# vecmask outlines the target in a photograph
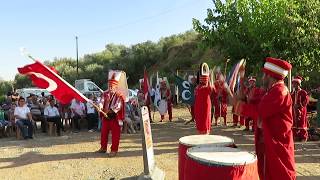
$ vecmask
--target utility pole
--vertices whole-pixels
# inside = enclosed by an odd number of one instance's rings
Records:
[[[77,65],[76,69],[77,75],[77,79],[79,79],[79,75],[78,68],[79,68],[78,63],[78,36],[75,36],[76,40],[76,59],[77,63],[76,67]]]

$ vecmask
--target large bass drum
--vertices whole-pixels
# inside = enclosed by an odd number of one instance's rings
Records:
[[[259,179],[258,175],[257,164],[257,158],[255,154],[242,150],[236,148],[224,147],[202,146],[197,147],[189,148],[187,152],[187,157],[184,172],[184,180],[192,180],[196,179],[207,180],[211,180],[215,179],[220,180],[255,180]]]
[[[186,157],[187,149],[193,147],[199,146],[210,145],[213,147],[236,147],[233,139],[225,136],[213,135],[192,135],[188,136],[185,136],[179,139],[178,165],[179,179],[180,180],[184,180],[184,173]]]

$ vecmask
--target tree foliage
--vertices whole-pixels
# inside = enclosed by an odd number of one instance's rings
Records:
[[[0,81],[0,95],[3,95],[10,91],[12,91],[12,82],[10,81]]]
[[[194,29],[199,32],[206,47],[217,47],[234,62],[242,58],[247,59],[249,71],[255,74],[259,71],[263,59],[268,56],[278,57],[289,61],[294,65],[293,74],[299,74],[305,77],[309,80],[313,72],[318,72],[320,69],[320,0],[309,0],[307,1],[295,0],[228,0],[224,1],[220,0],[213,0],[214,7],[207,10],[207,17],[202,24],[199,20],[193,19]]]
[[[28,78],[28,77],[18,74],[15,77],[14,82],[14,84],[13,82],[15,88],[18,89],[32,87],[32,83]]]

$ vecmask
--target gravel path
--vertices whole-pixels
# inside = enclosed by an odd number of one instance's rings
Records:
[[[77,134],[73,134],[69,132],[65,133],[60,137],[50,137],[39,132],[33,140],[17,140],[13,137],[0,139],[0,176],[2,180],[20,179],[18,180],[30,179],[34,180],[41,179],[63,180],[80,179],[90,180],[99,179],[136,179],[143,171],[143,164],[141,142],[141,134],[123,134],[121,138],[120,151],[117,157],[113,158],[108,158],[106,154],[98,154],[93,152],[99,148],[99,132],[89,133],[84,130]],[[178,139],[183,136],[187,135],[196,134],[194,124],[184,125],[184,121],[190,118],[187,110],[183,108],[179,109],[174,109],[174,122],[170,122],[156,123],[152,124],[152,128],[156,163],[160,169],[165,171],[167,180],[173,180],[178,179],[177,159],[178,145]],[[307,180],[320,179],[320,151],[319,142],[309,142],[303,146],[306,149],[302,150],[302,144],[296,144],[296,162],[298,179]],[[238,147],[250,151],[254,151],[253,140],[253,134],[250,132],[244,132],[241,128],[221,127],[214,127],[211,134],[225,135],[233,138]],[[231,123],[231,116],[227,118]],[[156,117],[157,122],[160,118]]]

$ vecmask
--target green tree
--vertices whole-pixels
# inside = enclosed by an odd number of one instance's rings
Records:
[[[289,61],[294,65],[293,74],[298,73],[307,77],[311,71],[319,71],[320,59],[320,30],[319,26],[320,14],[320,0],[310,0],[306,1],[296,0],[228,0],[224,1],[218,0],[213,0],[213,8],[207,10],[207,17],[202,24],[199,20],[193,19],[194,28],[200,35],[206,47],[217,47],[225,54],[230,57],[232,64],[243,58],[247,59],[249,72],[258,73],[259,67],[263,63],[262,59],[268,56],[278,57]]]
[[[143,78],[143,70],[146,68],[150,76],[157,71],[164,76],[171,77],[170,74],[177,69],[195,69],[201,61],[210,61],[209,64],[215,62],[213,59],[219,59],[216,52],[211,49],[207,50],[200,48],[200,41],[199,36],[194,30],[183,33],[162,38],[157,42],[148,41],[135,44],[131,46],[118,45],[112,43],[106,45],[103,51],[86,55],[79,59],[79,78],[92,79],[100,88],[105,89],[107,88],[107,74],[110,69],[124,70],[127,74],[129,87],[137,87],[140,78]],[[76,68],[76,60],[72,58],[67,58],[63,57],[53,59],[53,61],[45,61],[44,63],[47,65],[53,66],[66,81],[73,85],[75,80],[77,79]],[[31,82],[22,83],[23,80],[29,81],[25,76],[21,77],[17,76],[15,81],[19,81],[18,83],[20,87],[26,86]]]
[[[12,91],[12,88],[13,84],[12,83],[14,82],[8,81],[0,81],[0,95],[6,95],[7,92]]]
[[[31,80],[26,76],[18,74],[15,76],[14,83],[14,87],[17,89],[32,87],[33,87]]]

